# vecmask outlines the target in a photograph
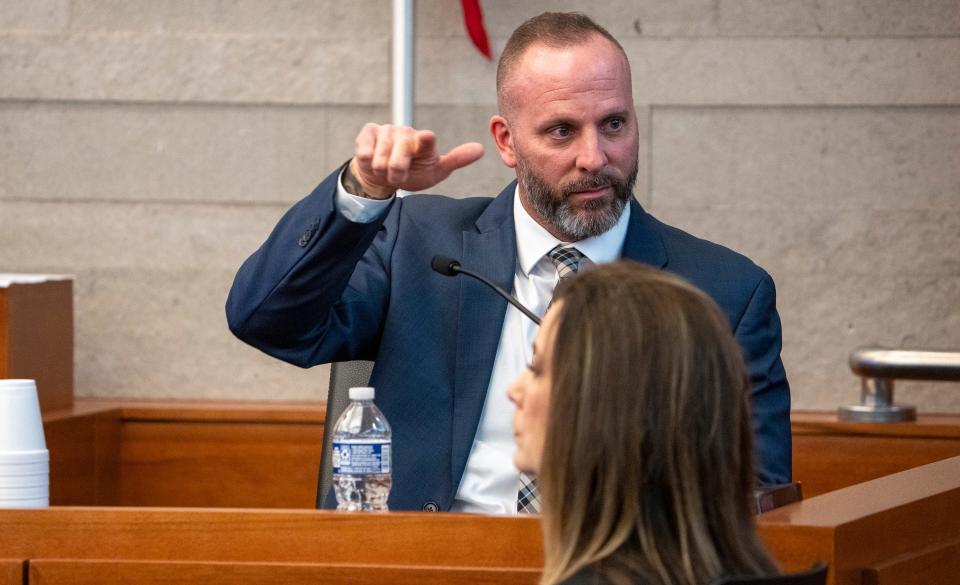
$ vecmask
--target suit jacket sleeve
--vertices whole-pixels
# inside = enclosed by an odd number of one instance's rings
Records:
[[[389,294],[389,259],[396,231],[387,227],[398,206],[395,202],[385,219],[366,224],[350,222],[337,211],[334,198],[340,169],[324,180],[312,193],[292,207],[282,218],[262,246],[244,262],[236,276],[226,303],[227,320],[231,331],[240,339],[279,359],[304,367],[332,361],[374,358]]]
[[[758,477],[761,485],[773,485],[791,482],[792,468],[789,386],[780,356],[782,341],[780,320],[776,309],[774,284],[770,276],[764,273],[735,329],[735,336],[745,351],[746,363],[751,386],[751,399]]]

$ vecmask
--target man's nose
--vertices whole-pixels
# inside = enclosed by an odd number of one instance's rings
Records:
[[[607,157],[604,151],[602,139],[597,132],[584,132],[581,136],[577,158],[577,165],[581,170],[592,173],[602,170],[607,164]]]

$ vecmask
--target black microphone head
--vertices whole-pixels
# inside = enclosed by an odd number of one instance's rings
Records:
[[[435,255],[431,261],[431,266],[434,271],[447,276],[454,276],[458,273],[460,266],[459,261],[450,257],[442,255]]]

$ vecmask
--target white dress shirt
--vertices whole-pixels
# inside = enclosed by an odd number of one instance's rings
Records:
[[[520,475],[513,463],[515,445],[512,427],[514,408],[506,394],[507,387],[522,372],[532,357],[532,345],[538,327],[512,305],[508,305],[480,422],[455,499],[452,510],[478,513],[515,514]],[[517,261],[512,292],[521,303],[540,317],[545,313],[558,278],[555,266],[546,254],[559,244],[565,244],[550,234],[529,215],[521,204],[518,189],[514,195],[514,216],[517,250]],[[572,244],[584,255],[580,268],[620,259],[629,221],[630,211],[629,204],[613,228],[602,234]],[[377,201],[348,194],[339,183],[336,204],[340,212],[351,221],[371,222],[383,212],[391,200]]]

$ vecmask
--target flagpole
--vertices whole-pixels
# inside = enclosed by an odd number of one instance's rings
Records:
[[[414,12],[413,0],[393,0],[392,70],[392,120],[394,124],[413,126],[414,79],[414,64],[413,53],[414,31]]]

